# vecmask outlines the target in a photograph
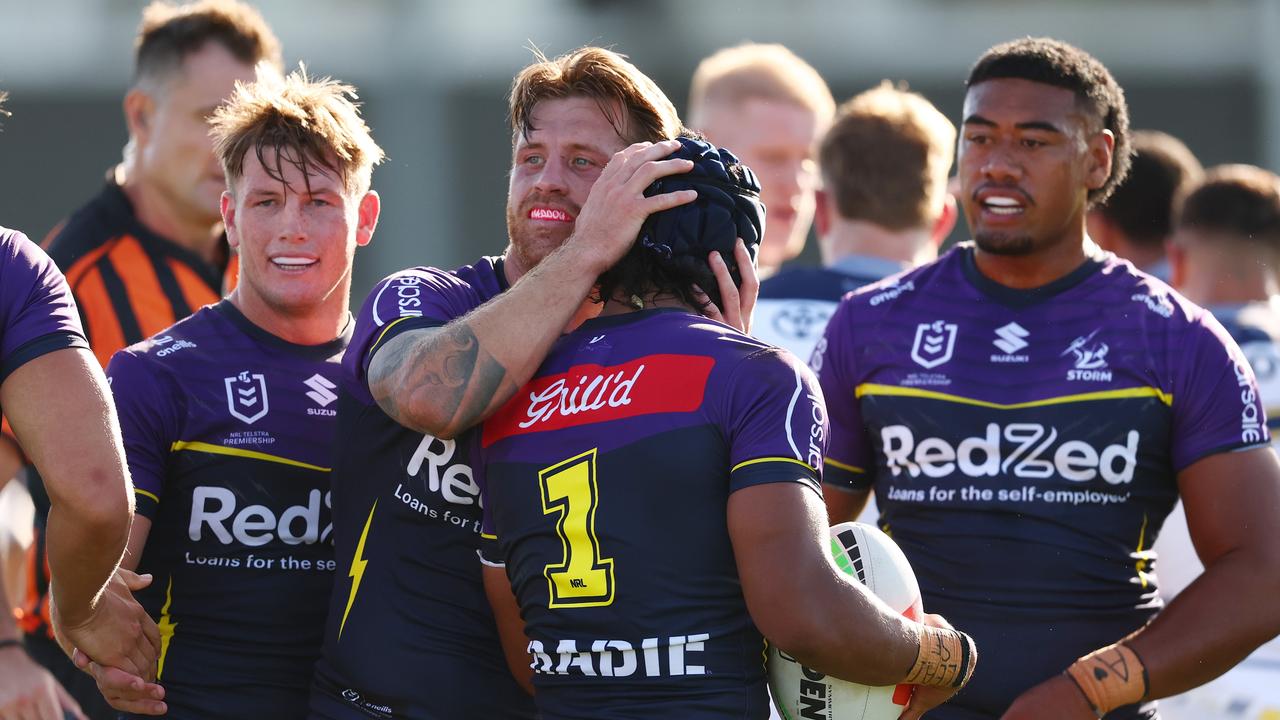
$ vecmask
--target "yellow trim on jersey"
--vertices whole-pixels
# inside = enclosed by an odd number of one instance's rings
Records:
[[[765,457],[741,462],[732,468],[730,472],[734,472],[744,467],[760,463],[773,462],[786,462],[800,465],[811,470],[815,470],[808,463],[792,458],[777,456],[779,457]]]
[[[172,601],[172,576],[170,576],[166,590],[165,603],[161,609],[161,615],[157,625],[160,636],[160,650],[157,662],[157,681],[162,680],[167,654],[178,624],[173,622],[170,614]]]
[[[829,457],[824,458],[824,464],[828,464],[838,469],[859,474],[866,474],[866,469],[837,461]]]
[[[1135,568],[1141,583],[1144,590],[1149,586],[1148,575],[1145,570],[1147,563],[1147,559],[1140,559],[1135,563]],[[1140,535],[1136,551],[1137,554],[1141,554],[1144,550],[1145,538],[1145,533],[1148,523],[1148,516],[1144,513],[1143,523],[1140,530]]]
[[[484,533],[482,531],[480,534],[483,539],[492,540],[497,540],[498,538],[496,535]]]
[[[255,451],[229,447],[197,441],[175,441],[171,447],[171,451],[175,452],[183,450],[248,458],[282,464],[323,472],[330,472],[331,468],[323,467],[275,455]]]
[[[158,496],[148,491],[135,487],[133,491],[137,494],[140,494],[158,503],[161,501]]]
[[[397,319],[388,324],[378,336],[374,343],[369,347],[372,349],[378,347],[389,330],[401,322],[418,316],[404,316]]]
[[[1168,406],[1172,405],[1173,395],[1154,387],[1139,387],[1101,391],[1054,397],[1031,401],[1007,404],[998,403],[917,388],[868,383],[857,386],[854,397],[860,398],[868,395],[883,396],[915,397],[1003,410],[1011,410],[1090,401],[1146,397],[1155,397]]]
[[[352,586],[340,626],[338,638],[340,640],[349,614],[360,586],[364,572],[368,562],[364,557],[364,550],[367,536],[376,508],[377,500],[375,500],[359,539],[352,561],[348,576],[352,578]]]

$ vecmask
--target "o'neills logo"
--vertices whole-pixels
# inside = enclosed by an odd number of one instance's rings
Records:
[[[507,437],[657,413],[690,412],[701,405],[707,379],[715,361],[711,357],[663,354],[642,357],[624,364],[607,367],[595,364],[576,365],[564,374],[535,378],[484,425],[482,444],[486,447]]]

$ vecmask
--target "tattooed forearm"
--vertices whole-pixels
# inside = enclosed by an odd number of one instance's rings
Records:
[[[463,321],[440,328],[407,332],[391,340],[377,352],[370,364],[368,375],[370,389],[379,406],[391,417],[406,427],[444,437],[452,436],[480,422],[503,398],[498,397],[508,371],[484,350],[469,326]]]

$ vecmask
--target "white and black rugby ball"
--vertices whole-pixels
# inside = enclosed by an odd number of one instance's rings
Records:
[[[770,690],[780,714],[788,720],[896,720],[910,699],[913,688],[909,685],[875,687],[848,682],[824,675],[806,667],[771,645],[769,649],[768,668]],[[901,550],[887,535],[871,525],[849,521],[830,528],[832,556],[838,568],[860,582],[892,609],[918,622],[923,616],[919,589],[914,573]]]

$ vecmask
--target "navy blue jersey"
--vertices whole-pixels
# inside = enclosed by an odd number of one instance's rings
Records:
[[[45,253],[21,233],[0,227],[0,384],[21,365],[48,352],[72,347],[87,348],[74,302],[64,278]]]
[[[657,309],[593,319],[558,341],[533,379],[485,424],[482,451],[486,525],[493,538],[485,560],[504,562],[525,623],[538,706],[543,718],[682,718],[765,718],[769,714],[764,675],[764,642],[747,612],[728,531],[726,511],[729,494],[762,483],[800,482],[817,491],[826,418],[814,377],[793,355],[680,309]]]
[[[137,596],[162,631],[157,679],[165,686],[169,718],[237,717],[305,718],[309,679],[319,650],[334,567],[330,515],[330,454],[334,445],[336,385],[340,359],[352,329],[328,343],[308,347],[289,343],[252,324],[232,303],[224,301],[207,307],[156,336],[115,353],[107,369],[119,417],[139,513],[153,522],[137,572],[153,574],[153,584]]]
[[[1146,623],[1159,608],[1151,546],[1177,497],[1176,473],[1209,454],[1265,445],[1269,439],[1254,377],[1235,343],[1209,313],[1114,255],[1100,255],[1061,279],[1040,288],[1020,292],[991,282],[976,269],[971,245],[963,245],[930,265],[857,292],[841,303],[813,360],[828,402],[832,428],[826,479],[845,488],[874,487],[883,525],[905,552],[919,580],[926,611],[940,613],[976,639],[984,662],[969,686],[931,717],[997,717],[1020,692],[1062,671],[1079,656],[1122,638]],[[1152,710],[1120,708],[1108,717],[1131,719]]]
[[[902,264],[874,257],[851,256],[829,267],[798,267],[786,269],[762,281],[753,319],[751,334],[769,344],[788,349],[799,358],[806,360],[810,357],[840,299],[848,293],[899,271]]]
[[[386,278],[375,287],[357,317],[355,335],[344,360],[339,403],[339,434],[343,439],[334,467],[334,527],[339,576],[333,591],[322,659],[318,665],[312,701],[312,718],[532,718],[532,702],[509,674],[483,587],[476,555],[481,515],[478,486],[470,468],[473,431],[447,441],[407,429],[383,412],[369,392],[366,373],[372,358],[386,343],[404,331],[441,326],[483,304],[506,288],[501,259],[488,258],[450,272],[429,268],[408,269]]]

